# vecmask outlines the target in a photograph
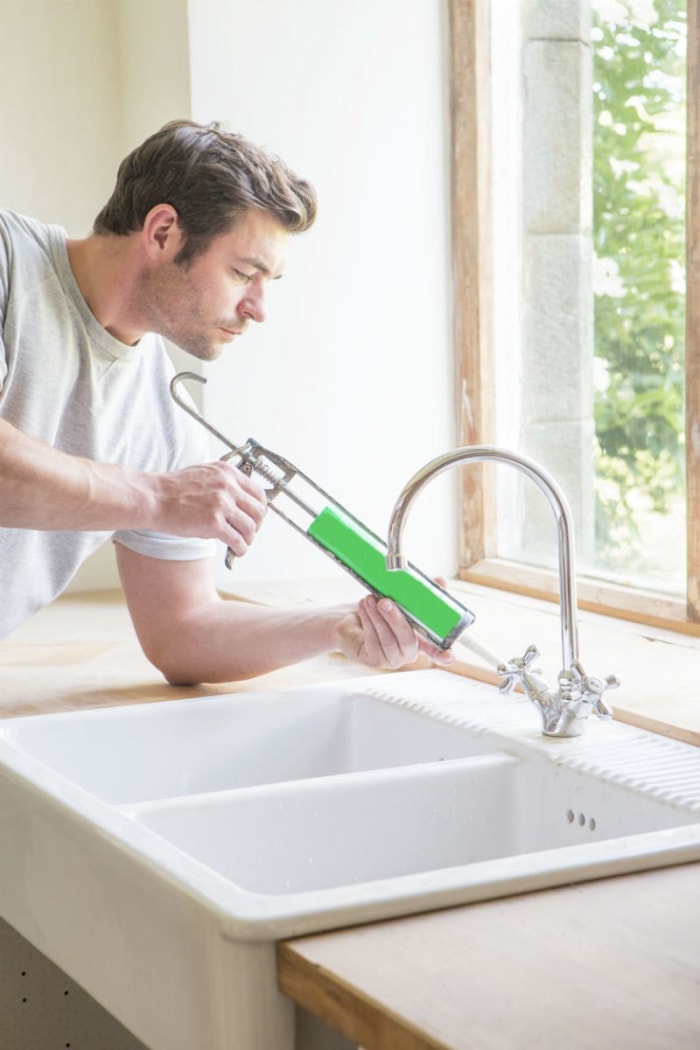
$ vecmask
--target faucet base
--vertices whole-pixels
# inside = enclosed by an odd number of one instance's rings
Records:
[[[540,676],[541,671],[530,666],[539,655],[537,648],[531,644],[522,657],[514,658],[498,667],[498,672],[504,680],[500,688],[502,692],[509,692],[516,682],[520,683],[525,693],[541,714],[544,736],[571,738],[583,734],[591,711],[602,719],[612,719],[613,711],[602,699],[606,689],[616,687],[620,682],[612,675],[603,680],[588,677],[577,660],[570,669],[564,669],[560,672],[556,689],[550,688]]]

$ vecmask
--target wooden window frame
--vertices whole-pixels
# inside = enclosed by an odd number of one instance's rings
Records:
[[[490,321],[492,305],[490,234],[490,0],[449,0],[452,244],[455,291],[454,329],[457,444],[492,444],[494,440],[494,398],[493,347]],[[686,384],[687,600],[683,602],[657,594],[583,578],[578,581],[579,607],[625,619],[700,636],[700,0],[688,0],[687,180],[686,221]],[[488,472],[476,465],[460,473],[459,579],[554,601],[558,600],[558,582],[555,575],[495,557],[496,489]]]

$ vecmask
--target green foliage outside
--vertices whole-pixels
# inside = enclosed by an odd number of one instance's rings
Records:
[[[596,392],[595,417],[598,463],[596,538],[599,565],[617,570],[645,568],[649,559],[649,537],[644,524],[654,515],[681,515],[684,486],[684,417],[685,241],[683,132],[685,104],[686,5],[682,0],[594,0],[594,205]]]

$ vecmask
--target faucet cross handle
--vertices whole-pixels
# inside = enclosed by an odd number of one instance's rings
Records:
[[[541,670],[530,666],[540,655],[539,650],[531,643],[526,650],[523,656],[513,658],[498,666],[497,673],[504,679],[498,689],[503,693],[509,693],[522,678],[522,674],[527,670],[532,674],[541,674]]]
[[[603,698],[603,694],[609,689],[617,688],[620,684],[619,679],[614,675],[609,675],[604,679],[587,676],[579,664],[577,666],[581,673],[581,685],[583,696],[590,701],[595,714],[604,719],[612,718],[613,712]]]
[[[591,709],[599,718],[608,719],[613,716],[613,712],[603,699],[603,694],[609,689],[618,687],[620,683],[615,675],[609,675],[604,679],[587,675],[580,662],[576,659],[570,669],[565,669],[560,673],[558,681],[561,696],[567,703],[579,700],[591,704]]]

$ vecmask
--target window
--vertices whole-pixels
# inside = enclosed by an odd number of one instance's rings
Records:
[[[700,0],[611,0],[559,5],[512,3],[491,40],[489,0],[450,0],[453,206],[458,444],[498,444],[519,449],[548,468],[566,491],[575,518],[581,607],[700,634],[700,181],[697,152],[700,140],[698,34]],[[486,465],[461,471],[460,575],[466,580],[546,597],[556,597],[554,523],[541,495],[504,469]],[[604,429],[631,397],[645,427],[632,436],[632,450]],[[611,102],[615,70],[604,64],[621,60],[625,52],[631,64],[618,79],[624,85],[630,128],[624,130]],[[649,333],[660,311],[654,296],[664,272],[665,329],[655,333],[668,374],[656,375]],[[626,201],[609,197],[611,172],[615,191],[644,197],[645,218],[626,219]],[[633,353],[612,362],[609,347],[621,344],[613,323],[626,325]],[[640,242],[641,270],[620,268],[620,256]],[[641,153],[657,175],[640,177],[637,167]],[[627,17],[637,18],[640,32],[624,34]],[[612,134],[625,141],[613,158]],[[634,74],[641,78],[638,93],[630,85]],[[669,257],[659,265],[661,245]]]

